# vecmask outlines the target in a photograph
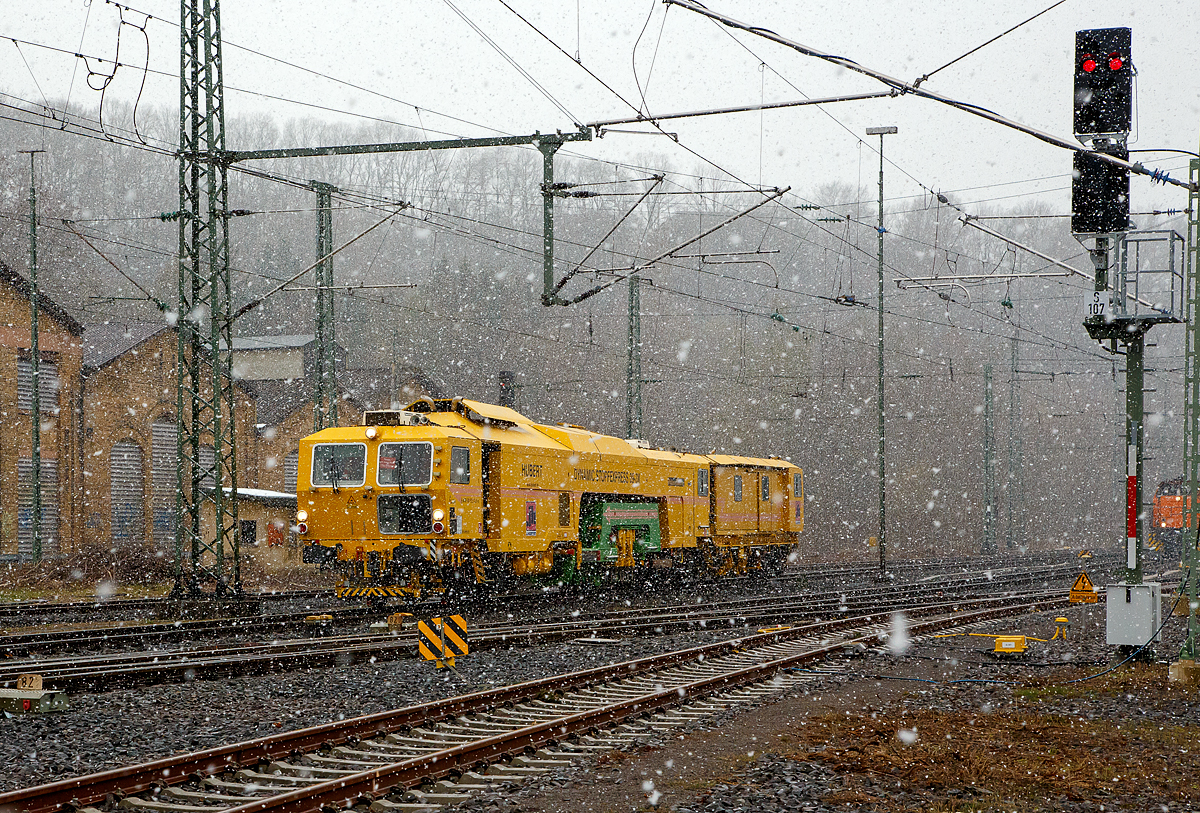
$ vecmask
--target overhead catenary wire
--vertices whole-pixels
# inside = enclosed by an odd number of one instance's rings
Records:
[[[980,45],[953,59],[938,68],[923,75],[913,82],[913,88],[918,87],[934,75],[984,48],[1066,2],[1068,0],[1057,0],[1057,2],[997,35],[989,39]]]
[[[725,277],[728,278],[733,278],[731,277]]]
[[[783,37],[768,29],[738,21],[710,10],[690,0],[663,0],[668,4],[682,7],[732,28],[743,30],[805,54],[870,77],[900,91],[938,102],[1026,134],[1044,142],[1073,152],[1086,152],[1096,158],[1138,174],[1148,176],[1155,180],[1191,189],[1191,182],[1173,179],[1156,170],[1149,170],[1139,163],[1133,163],[1115,156],[1089,150],[1080,144],[1020,123],[981,106],[957,100],[938,93],[922,89],[902,80],[892,77],[844,57],[820,51]]]
[[[687,150],[695,155],[708,163],[712,164],[712,162],[708,159],[705,157],[700,155],[693,150],[692,150],[685,145],[680,145],[682,146]],[[636,110],[640,115],[642,111],[632,105],[627,101],[622,98],[622,102],[623,101],[632,108]],[[731,177],[736,177],[734,178],[738,177],[732,173],[729,173],[726,171]],[[855,248],[859,250],[863,250],[861,248],[856,245],[855,244]],[[795,212],[794,208],[789,210],[794,212],[792,213],[795,213],[799,215],[799,213]],[[565,55],[565,52],[560,46],[559,50],[563,52]],[[620,98],[619,94],[616,94],[614,90],[614,95],[616,95]],[[750,186],[749,184],[745,184],[745,183],[746,182],[742,181],[746,186]],[[922,184],[921,184],[922,188],[927,188]],[[659,126],[655,123],[656,128],[657,127]],[[804,219],[802,215],[800,219]],[[544,36],[546,35],[542,34],[543,37],[546,37]],[[661,127],[658,128],[661,130]],[[743,43],[743,47],[745,47],[744,45]],[[549,39],[548,37],[545,38]],[[716,166],[715,164],[712,165]],[[824,230],[827,231],[828,233],[828,230]],[[607,84],[606,87],[608,87]],[[793,87],[795,87],[794,84]],[[610,90],[612,89],[610,88],[609,88]],[[843,127],[845,126],[843,125],[842,125]],[[653,123],[654,123],[654,122],[650,122]],[[539,33],[541,33],[540,31]],[[757,31],[756,33],[758,33]],[[752,51],[751,53],[753,53]],[[765,64],[764,62],[763,64]],[[790,82],[789,84],[791,84]],[[906,172],[905,174],[907,174]],[[648,20],[647,21],[648,23]]]
[[[463,12],[450,0],[443,0],[444,3],[470,27],[490,46],[538,91],[572,122],[579,126],[579,118],[573,114],[531,74],[523,67],[480,27]]]

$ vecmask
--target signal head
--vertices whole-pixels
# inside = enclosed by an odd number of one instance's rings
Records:
[[[1132,93],[1131,30],[1127,28],[1085,30],[1076,32],[1076,55],[1074,75],[1074,108],[1073,131],[1078,136],[1109,135],[1121,142],[1131,129],[1132,120]],[[1085,143],[1090,139],[1081,138]]]

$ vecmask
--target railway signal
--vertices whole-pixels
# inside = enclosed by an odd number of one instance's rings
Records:
[[[1128,169],[1104,160],[1087,151],[1077,151],[1074,156],[1073,173],[1071,230],[1073,234],[1109,234],[1129,230],[1129,194],[1130,182]],[[1128,152],[1124,145],[1106,145],[1096,150],[1124,160],[1128,160]]]
[[[1078,136],[1120,135],[1121,142],[1131,129],[1132,109],[1132,80],[1134,71],[1131,55],[1131,28],[1110,28],[1076,31],[1074,82],[1074,119],[1073,132]]]

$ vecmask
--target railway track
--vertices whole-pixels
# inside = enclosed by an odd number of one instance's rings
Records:
[[[121,617],[128,618],[142,618],[162,612],[172,600],[166,597],[148,597],[82,601],[56,602],[39,600],[0,602],[0,621],[30,619],[58,619],[74,616],[85,616],[89,619]],[[1051,551],[1019,556],[997,556],[987,560],[976,557],[939,558],[895,561],[888,566],[888,573],[898,581],[922,574],[955,571],[974,571],[986,566],[1001,567],[1042,566],[1076,561],[1071,552]],[[770,580],[833,579],[852,580],[871,577],[879,572],[877,564],[869,562],[850,564],[824,563],[792,568]],[[332,591],[323,588],[279,591],[245,594],[246,599],[273,603],[309,599],[329,600]],[[735,583],[738,579],[725,579],[721,584]]]
[[[199,636],[263,633],[296,628],[316,610],[270,614],[265,616],[172,621],[60,630],[49,630],[0,636],[0,656],[12,658],[30,654],[94,648],[112,649],[131,646],[145,646],[195,638]],[[368,607],[359,606],[318,611],[332,615],[335,623],[351,623],[378,616],[378,612]]]
[[[0,795],[0,809],[44,813],[101,805],[108,808],[160,813],[299,813],[366,803],[376,813],[452,804],[468,799],[472,793],[581,760],[654,732],[680,727],[739,704],[751,703],[814,678],[809,672],[793,673],[787,670],[820,661],[852,647],[876,645],[890,620],[874,613],[820,622],[547,678],[159,760]],[[1066,604],[1060,593],[960,601],[955,609],[939,603],[908,608],[909,632],[915,637],[996,618],[1056,608]]]
[[[43,618],[86,615],[93,617],[98,614],[109,616],[142,616],[162,611],[172,600],[166,597],[146,597],[142,598],[118,598],[99,600],[58,602],[39,600],[16,601],[0,603],[0,620],[36,617]],[[245,594],[245,598],[257,601],[278,602],[310,598],[327,599],[331,593],[328,589],[303,589]]]
[[[166,645],[205,636],[269,634],[301,627],[306,617],[318,610],[308,609],[303,611],[231,618],[125,623],[76,629],[44,630],[0,635],[0,657],[13,658],[52,654],[56,652],[76,652]],[[492,603],[518,605],[526,608],[579,597],[574,594],[552,592],[548,594],[523,594],[493,596]],[[1037,565],[1022,560],[1015,564],[989,571],[993,574],[1019,573],[1052,575],[1075,567],[1074,560],[1061,563]],[[381,615],[377,608],[358,606],[319,610],[333,616],[332,625],[339,626],[360,622]],[[798,582],[808,584],[831,577],[828,572],[804,570],[773,577],[759,577],[758,588],[765,584],[788,585]],[[844,583],[872,583],[873,565],[847,569],[837,574]],[[437,601],[426,601],[404,608],[409,611],[429,616],[441,614],[445,608]],[[968,573],[926,575],[922,581],[969,579]],[[289,598],[310,597],[307,592],[298,591]],[[745,599],[748,605],[761,599]],[[904,580],[895,580],[892,584],[903,585]],[[949,570],[958,570],[956,560]],[[843,589],[842,593],[854,593],[858,591]],[[924,571],[912,570],[914,577]]]
[[[1073,574],[1059,566],[1031,570],[1003,571],[985,576],[959,577],[934,582],[818,594],[796,594],[710,602],[702,606],[680,605],[586,614],[535,623],[482,623],[471,628],[471,646],[477,650],[499,646],[526,645],[579,638],[612,636],[654,636],[699,629],[732,629],[844,617],[884,607],[891,611],[930,602],[960,601],[984,592],[996,593],[1015,590]],[[0,686],[14,686],[20,674],[40,673],[47,684],[64,691],[101,690],[117,687],[246,674],[261,674],[306,668],[413,657],[416,647],[416,636],[412,632],[327,636],[260,643],[46,658],[14,658],[0,663]]]

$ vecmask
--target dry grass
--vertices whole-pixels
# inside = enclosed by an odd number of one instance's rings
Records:
[[[0,566],[0,601],[41,599],[52,600],[88,600],[96,598],[161,596],[169,592],[174,583],[175,571],[173,552],[157,552],[150,548],[117,548],[91,542],[68,556],[32,564],[8,565]],[[243,587],[247,592],[332,587],[335,577],[310,565],[281,566],[268,565],[251,551],[243,551],[241,571]]]
[[[93,598],[99,593],[109,596],[148,596],[165,594],[173,579],[173,564],[171,558],[148,549],[121,549],[94,543],[85,543],[77,551],[64,557],[31,564],[9,565],[0,570],[0,595],[9,600],[36,598],[56,599]]]
[[[1139,807],[1173,801],[1186,803],[1200,793],[1200,751],[1195,745],[1200,728],[1132,719],[1116,722],[1017,712],[983,713],[924,709],[897,716],[827,715],[809,719],[797,738],[804,747],[795,757],[819,760],[841,773],[898,781],[909,790],[926,794],[955,810],[992,809],[991,799],[1009,809],[1045,810],[1056,800],[1117,800]],[[975,802],[950,802],[946,791],[980,789],[987,794]],[[907,744],[897,736],[901,729],[916,730],[918,739]],[[1135,677],[1115,680],[1117,686],[1142,681]]]

